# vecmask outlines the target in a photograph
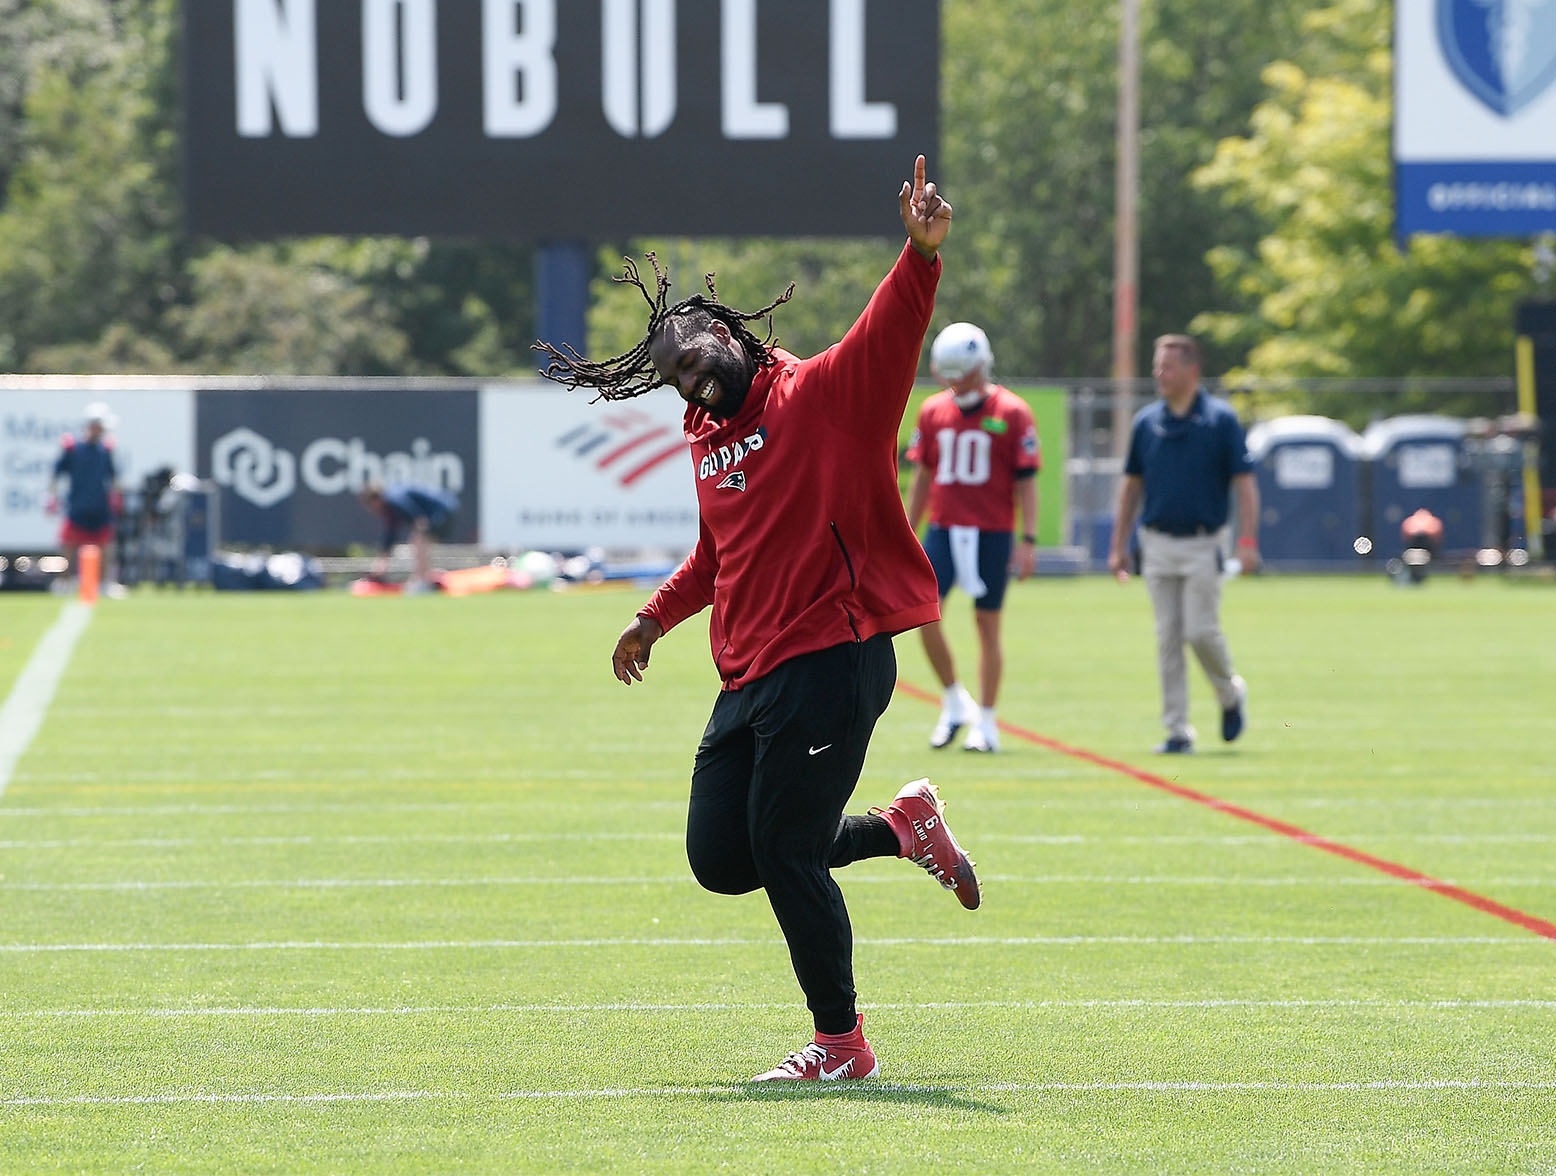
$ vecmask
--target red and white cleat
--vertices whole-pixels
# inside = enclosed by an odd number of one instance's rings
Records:
[[[898,837],[901,855],[924,868],[947,889],[951,890],[965,909],[975,910],[981,902],[981,891],[973,863],[956,841],[944,820],[944,805],[938,794],[938,789],[925,778],[906,784],[887,808],[869,810],[884,817]]]
[[[872,1078],[880,1073],[880,1065],[869,1043],[862,1034],[862,1014],[853,1032],[845,1035],[828,1035],[817,1033],[814,1040],[795,1053],[790,1053],[777,1067],[751,1078],[752,1082],[804,1080],[831,1081]]]

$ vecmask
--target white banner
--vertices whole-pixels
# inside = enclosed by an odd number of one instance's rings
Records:
[[[689,453],[682,429],[684,402],[668,388],[625,403],[589,403],[590,392],[568,392],[551,383],[537,382],[487,387],[481,395],[481,538],[487,546],[570,552],[597,546],[612,550],[658,551],[681,555],[696,545],[698,513]]]
[[[1556,0],[1396,0],[1394,149],[1398,232],[1401,237],[1417,232],[1447,232],[1470,236],[1528,236],[1556,229]]]
[[[1399,0],[1396,39],[1398,102],[1395,123],[1397,158],[1405,162],[1463,160],[1509,161],[1556,160],[1556,5],[1547,0]]]
[[[147,474],[168,466],[175,472],[191,472],[195,469],[194,424],[194,393],[191,387],[132,390],[57,388],[0,388],[0,551],[26,552],[55,549],[62,519],[45,511],[53,472],[64,434],[82,432],[86,406],[99,401],[106,403],[118,420],[111,432],[120,488],[136,489]]]

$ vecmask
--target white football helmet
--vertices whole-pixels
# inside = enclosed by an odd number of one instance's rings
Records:
[[[113,430],[117,425],[117,419],[105,402],[97,401],[86,406],[83,414],[85,421],[88,425],[95,424],[100,426],[105,430]]]
[[[992,348],[984,331],[972,323],[957,321],[944,328],[931,344],[931,372],[941,382],[952,382],[962,379],[976,369],[981,369],[985,380],[991,379],[993,372]]]

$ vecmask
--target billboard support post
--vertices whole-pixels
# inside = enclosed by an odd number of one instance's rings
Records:
[[[589,293],[590,245],[582,241],[541,243],[536,253],[536,337],[558,346],[569,344],[581,354],[587,354],[587,313]]]

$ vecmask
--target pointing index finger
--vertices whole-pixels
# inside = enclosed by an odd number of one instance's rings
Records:
[[[915,206],[923,201],[926,181],[925,157],[921,153],[916,159],[914,167],[913,198]]]

